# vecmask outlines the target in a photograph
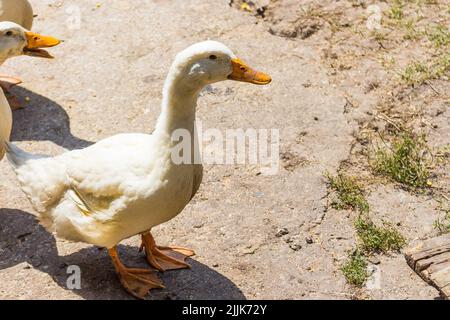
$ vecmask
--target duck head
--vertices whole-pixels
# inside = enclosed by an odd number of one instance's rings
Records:
[[[197,91],[209,84],[227,80],[232,80],[250,83],[258,85],[265,85],[271,83],[271,77],[264,73],[254,70],[237,57],[230,49],[220,42],[212,41],[205,41],[193,45],[178,54],[172,67],[169,77],[176,77],[179,82],[183,83],[183,86]]]
[[[5,21],[0,23],[0,62],[4,62],[8,58],[16,56],[25,55],[44,58],[53,58],[47,51],[43,49],[55,46],[59,44],[61,40],[51,37],[38,34],[27,30],[15,23]]]

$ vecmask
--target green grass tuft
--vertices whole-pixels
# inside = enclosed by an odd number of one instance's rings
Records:
[[[391,225],[385,223],[382,227],[375,225],[375,223],[366,216],[360,215],[355,222],[355,226],[358,237],[361,243],[361,249],[368,253],[377,253],[381,252],[386,253],[390,251],[398,251],[403,248],[406,243],[405,238]]]
[[[380,147],[376,150],[375,161],[373,165],[376,172],[385,176],[389,177],[395,181],[411,188],[420,188],[428,186],[430,182],[428,180],[430,173],[427,167],[427,161],[424,156],[424,152],[426,149],[426,145],[423,138],[414,138],[411,134],[405,133],[401,137],[397,137],[393,142],[391,147],[386,146]]]
[[[401,79],[406,85],[414,86],[418,86],[429,80],[435,79],[439,79],[447,74],[450,70],[450,53],[445,53],[440,55],[433,61],[429,65],[421,62],[415,61],[412,62],[407,65],[404,71],[400,73]]]
[[[348,283],[358,287],[362,287],[368,279],[369,275],[367,268],[368,264],[365,257],[359,250],[355,250],[355,251],[349,254],[348,261],[341,267],[341,271],[342,271]]]
[[[406,34],[402,37],[406,40],[411,40],[416,41],[422,38],[423,32],[420,31],[416,28],[415,21],[411,19],[410,19],[404,23],[405,33]]]
[[[435,47],[440,48],[446,46],[450,43],[450,31],[448,27],[444,25],[438,24],[440,25],[437,25],[432,28],[427,32],[428,38],[435,46]]]
[[[405,84],[412,86],[420,85],[424,82],[432,77],[430,68],[426,64],[419,62],[415,61],[407,65],[405,69],[401,75],[401,78]]]
[[[362,213],[369,212],[369,205],[367,201],[364,196],[364,191],[362,187],[358,184],[354,178],[345,176],[343,174],[339,174],[334,177],[327,173],[326,176],[330,188],[336,192],[338,200],[332,203],[332,207],[339,210],[344,209],[350,209],[357,210]]]
[[[399,0],[395,0],[392,5],[389,12],[388,11],[389,18],[393,19],[394,20],[402,20],[404,16],[403,6],[404,7],[403,1]]]
[[[450,70],[450,53],[448,53],[440,56],[434,66],[433,77],[433,78],[438,79],[442,77],[447,74]]]

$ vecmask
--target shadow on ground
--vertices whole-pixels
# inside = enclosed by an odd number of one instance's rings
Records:
[[[70,120],[68,115],[64,109],[60,105],[49,99],[19,86],[13,88],[13,93],[18,96],[21,102],[24,103],[26,96],[30,99],[25,108],[14,111],[13,115],[14,121],[13,130],[11,138],[12,141],[51,141],[58,145],[70,150],[84,148],[92,144],[92,142],[81,139],[72,135],[70,125]]]
[[[95,247],[86,248],[67,256],[58,256],[55,238],[39,225],[32,215],[23,211],[12,209],[0,209],[0,270],[12,267],[24,262],[36,269],[49,274],[58,285],[65,289],[68,276],[66,268],[70,265],[76,265],[80,267],[82,274],[82,289],[73,292],[86,299],[132,299],[122,288],[116,277],[114,269],[106,250]],[[162,290],[152,290],[150,299],[246,299],[239,288],[227,278],[205,265],[191,259],[188,261],[192,266],[192,270],[183,270],[167,272],[160,275],[166,287]],[[138,253],[138,247],[120,245],[118,250],[123,261],[127,266],[148,268],[143,254]]]

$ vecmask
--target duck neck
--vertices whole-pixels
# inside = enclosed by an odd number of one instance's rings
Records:
[[[0,65],[4,64],[9,58],[20,56],[22,52],[22,49],[18,48],[12,48],[14,49],[6,48],[2,46],[1,48],[0,46]],[[0,8],[1,10],[1,5]]]
[[[168,77],[165,84],[163,92],[162,109],[161,114],[157,122],[156,128],[153,135],[165,136],[170,138],[175,130],[180,129],[188,130],[192,138],[194,131],[197,101],[197,100],[200,89],[190,87],[188,83],[186,86],[187,81],[183,81],[183,78],[181,74],[175,74],[171,73]]]

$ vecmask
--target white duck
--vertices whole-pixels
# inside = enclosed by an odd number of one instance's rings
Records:
[[[26,55],[45,58],[52,58],[52,56],[46,51],[42,49],[58,45],[60,41],[54,37],[45,36],[32,32],[13,22],[7,21],[2,21],[0,24],[0,65],[4,63],[9,58],[22,55]],[[21,80],[16,78],[0,75],[0,85],[6,94],[10,95],[9,90],[12,86],[21,83]],[[11,94],[10,103],[14,110],[15,108],[20,107],[15,99]]]
[[[11,22],[0,22],[0,64],[4,62],[7,59],[15,56],[24,55],[43,57],[47,58],[51,57],[46,51],[39,48],[55,45],[60,42],[56,39],[51,37],[44,36],[34,33],[28,31],[16,24]],[[9,141],[9,137],[11,132],[12,120],[11,108],[4,94],[0,91],[0,161],[3,157],[5,152],[3,141]]]
[[[191,134],[192,148],[194,143],[194,125],[198,95],[202,88],[209,84],[229,79],[267,85],[272,80],[269,76],[252,70],[241,61],[223,44],[213,41],[206,41],[194,45],[178,54],[171,68],[163,89],[162,111],[153,134],[120,134],[101,141],[85,149],[68,152],[55,157],[46,157],[28,154],[10,143],[6,143],[8,159],[14,168],[22,188],[38,213],[38,217],[47,230],[67,240],[84,242],[107,248],[121,282],[127,291],[136,297],[143,298],[151,288],[162,288],[162,283],[152,270],[126,268],[118,258],[116,246],[120,241],[135,235],[142,235],[142,245],[150,265],[161,271],[189,267],[183,259],[194,254],[192,250],[175,247],[157,247],[150,232],[152,228],[177,216],[190,201],[197,191],[202,179],[202,166],[192,163],[175,164],[172,157],[179,143],[172,140],[173,130],[184,129]]]
[[[28,30],[31,30],[33,22],[34,16],[32,7],[28,0],[0,0],[0,21],[7,21],[15,23],[19,25]],[[4,75],[0,75],[0,86],[7,90],[12,86],[21,83],[20,79],[15,78]]]

